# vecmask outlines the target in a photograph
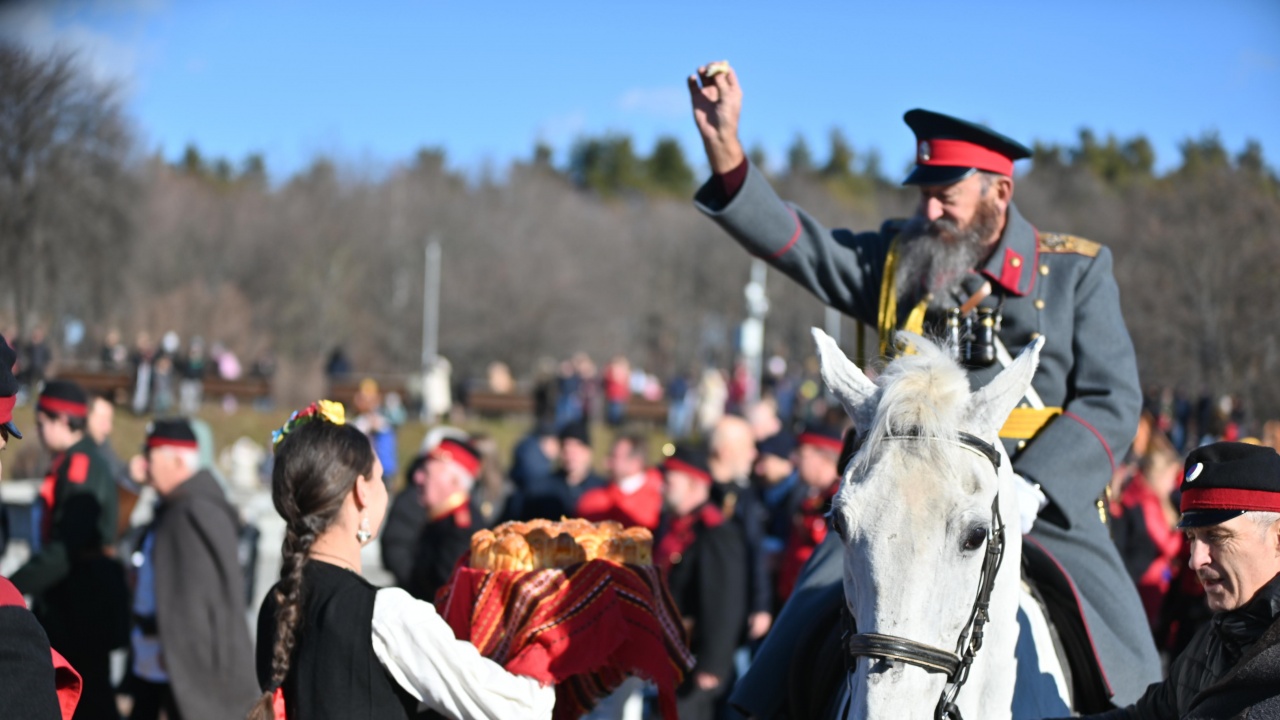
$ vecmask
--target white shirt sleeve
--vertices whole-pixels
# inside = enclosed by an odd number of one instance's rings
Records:
[[[431,604],[415,599],[401,588],[385,588],[377,590],[372,625],[372,641],[375,654],[397,684],[427,707],[456,720],[470,720],[483,718],[531,720],[550,719],[555,701],[554,686],[542,687],[537,680],[507,672],[503,667],[481,655],[472,643],[456,639],[452,630]]]

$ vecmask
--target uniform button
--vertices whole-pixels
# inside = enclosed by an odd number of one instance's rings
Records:
[[[1018,450],[1021,450],[1025,448],[1027,444],[1025,440],[1019,440],[1016,446]]]
[[[1021,259],[1017,257],[1013,257],[1009,262],[1010,265],[1015,268],[1020,267],[1022,263]]]
[[[1041,275],[1048,275],[1050,270],[1048,265],[1040,265],[1039,271]]]
[[[1037,310],[1041,310],[1045,307],[1045,303],[1043,299],[1037,299],[1034,301],[1034,305]]]
[[[1040,337],[1041,337],[1041,333],[1037,332],[1032,332],[1030,335],[1030,339],[1034,341]]]
[[[671,554],[670,559],[672,565],[679,564],[682,560],[682,553],[676,552]]]

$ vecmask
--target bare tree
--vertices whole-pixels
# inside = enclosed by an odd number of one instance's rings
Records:
[[[126,164],[132,147],[130,133],[114,87],[93,83],[71,54],[56,51],[42,57],[9,42],[0,42],[0,259],[0,301],[8,305],[22,327],[32,322],[37,311],[51,315],[72,314],[93,321],[113,302],[114,283],[127,262],[136,189]]]

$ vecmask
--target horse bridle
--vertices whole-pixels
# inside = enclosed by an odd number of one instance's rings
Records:
[[[901,662],[922,668],[928,672],[946,674],[948,683],[941,695],[935,711],[935,720],[963,720],[955,699],[967,680],[974,658],[983,645],[984,627],[989,619],[989,606],[995,578],[1002,561],[1005,547],[1005,530],[999,510],[999,493],[992,502],[992,524],[980,573],[978,590],[968,621],[962,630],[954,652],[901,637],[871,633],[854,633],[847,608],[842,612],[846,627],[843,643],[847,662],[851,673],[859,657],[881,658],[893,662]],[[1002,457],[993,445],[969,433],[960,432],[957,441],[916,435],[888,435],[886,439],[937,440],[954,442],[988,459],[998,474]]]

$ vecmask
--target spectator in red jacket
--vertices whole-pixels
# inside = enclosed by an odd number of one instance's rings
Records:
[[[623,433],[616,436],[606,461],[609,482],[606,486],[586,491],[580,499],[577,508],[577,515],[593,522],[613,520],[627,526],[642,526],[652,530],[657,528],[662,508],[662,476],[656,469],[646,467],[648,449],[645,437],[637,433]]]

